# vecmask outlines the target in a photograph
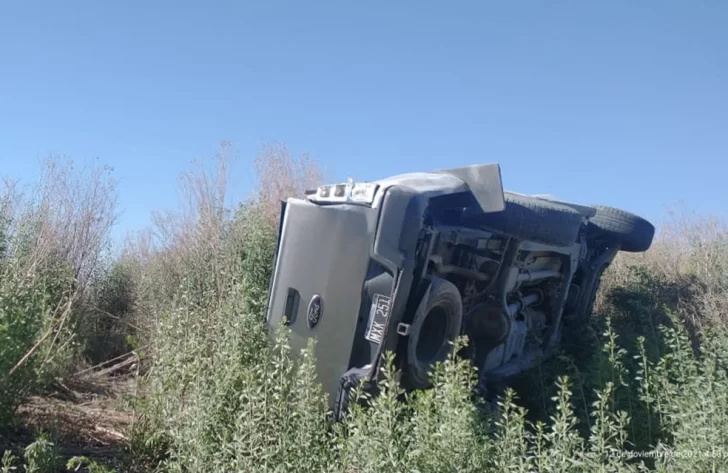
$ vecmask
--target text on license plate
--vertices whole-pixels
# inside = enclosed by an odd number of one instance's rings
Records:
[[[390,312],[390,297],[379,294],[374,294],[371,307],[367,329],[365,333],[365,338],[370,341],[381,345],[384,334],[385,327],[386,327]]]

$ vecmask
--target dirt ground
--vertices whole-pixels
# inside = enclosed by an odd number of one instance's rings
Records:
[[[42,395],[31,396],[19,409],[15,424],[9,431],[0,434],[0,455],[7,449],[12,450],[16,456],[22,458],[23,449],[36,438],[40,432],[48,432],[64,462],[74,456],[86,456],[100,463],[113,466],[123,453],[133,419],[129,402],[134,394],[135,384],[133,376],[126,375],[114,377],[88,377],[54,385],[52,389]]]

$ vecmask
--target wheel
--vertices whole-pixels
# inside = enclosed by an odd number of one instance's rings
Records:
[[[560,204],[528,196],[506,192],[505,197],[506,206],[503,211],[493,213],[473,215],[469,222],[465,216],[466,224],[473,223],[499,232],[512,237],[558,246],[568,246],[577,241],[579,231],[584,218],[577,210]]]
[[[428,280],[429,287],[419,305],[411,326],[407,347],[406,365],[403,370],[404,380],[409,389],[423,389],[430,386],[430,371],[438,361],[444,361],[452,351],[454,342],[460,334],[462,319],[462,301],[461,296],[456,286],[447,280],[433,276]]]
[[[643,252],[648,250],[652,243],[655,231],[655,227],[647,220],[639,216],[623,210],[607,206],[595,205],[596,213],[590,220],[589,229],[590,234],[606,235],[606,236],[617,239],[621,242],[621,250],[628,252]]]

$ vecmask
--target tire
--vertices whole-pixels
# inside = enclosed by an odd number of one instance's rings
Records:
[[[506,206],[504,211],[473,216],[473,222],[511,237],[558,246],[567,246],[576,242],[584,218],[576,209],[541,199],[508,192],[504,193]]]
[[[623,210],[611,207],[598,205],[593,205],[597,212],[590,220],[590,233],[596,232],[600,235],[605,235],[619,240],[621,244],[621,250],[628,252],[643,252],[649,249],[654,238],[655,228],[650,222],[639,216]]]
[[[459,291],[455,285],[444,279],[432,276],[429,281],[429,289],[420,303],[411,326],[407,347],[406,365],[403,370],[406,387],[410,389],[424,389],[430,387],[430,372],[436,362],[445,360],[452,351],[454,342],[460,334],[462,322],[462,300]]]

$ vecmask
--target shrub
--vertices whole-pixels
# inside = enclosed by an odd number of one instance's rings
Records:
[[[114,187],[98,172],[87,181],[77,180],[72,169],[51,165],[33,198],[22,197],[9,185],[0,203],[0,374],[0,423],[6,422],[25,394],[50,382],[82,357],[94,364],[143,346],[145,364],[130,447],[136,463],[124,471],[314,471],[366,472],[571,471],[718,471],[726,468],[726,448],[728,325],[728,264],[725,231],[715,220],[690,223],[676,218],[646,254],[621,254],[605,276],[592,322],[583,332],[567,335],[563,353],[522,376],[492,406],[473,397],[476,372],[470,364],[453,356],[433,369],[434,388],[406,394],[400,389],[391,353],[384,361],[379,395],[373,398],[361,392],[343,423],[329,421],[325,398],[315,376],[315,345],[312,341],[302,353],[293,353],[285,326],[271,334],[263,319],[274,253],[281,199],[317,185],[321,174],[307,157],[295,160],[282,145],[267,147],[257,161],[257,193],[242,202],[230,202],[227,190],[227,145],[223,145],[215,170],[204,167],[182,176],[182,211],[155,214],[154,228],[130,238],[118,259],[102,260],[108,227],[113,221],[113,200],[103,196]],[[26,463],[37,470],[53,448],[41,438],[26,453]],[[67,468],[100,469],[91,459],[78,457]],[[8,452],[1,463],[8,472],[14,461]]]
[[[20,268],[17,261],[10,260],[0,266],[0,359],[0,426],[7,424],[12,413],[24,396],[50,379],[67,360],[71,330],[67,324],[69,320],[71,299],[63,291],[63,275],[26,273]],[[68,275],[65,280],[70,281]]]
[[[220,154],[216,171],[211,173],[204,169],[184,175],[182,194],[186,197],[182,212],[156,217],[157,238],[138,237],[125,248],[124,257],[136,282],[138,300],[135,318],[144,331],[149,355],[149,372],[144,385],[152,394],[140,405],[141,413],[134,445],[139,454],[164,457],[167,470],[182,471],[198,468],[226,470],[233,465],[251,465],[293,458],[324,463],[323,457],[310,459],[286,438],[291,435],[304,440],[307,431],[310,436],[308,450],[314,449],[320,432],[311,425],[324,426],[323,421],[309,405],[315,406],[318,398],[308,369],[301,371],[295,385],[281,384],[279,370],[297,370],[282,340],[271,346],[266,335],[262,316],[265,305],[276,238],[277,211],[254,198],[239,204],[225,202],[227,156]],[[264,447],[266,431],[250,432],[256,421],[286,429],[274,442],[276,446]],[[299,402],[301,411],[286,414],[285,392],[307,397]],[[259,159],[258,165],[277,166],[270,161],[283,159],[279,153]],[[267,454],[260,458],[248,457],[262,448]],[[277,404],[271,401],[271,396],[279,397]]]
[[[204,209],[220,209],[220,204],[198,205],[199,212],[159,250],[147,253],[153,258],[138,258],[148,294],[166,294],[148,305],[158,307],[149,381],[150,391],[143,417],[146,429],[139,438],[139,445],[155,446],[163,471],[420,471],[624,471],[723,468],[723,459],[680,459],[659,453],[722,447],[723,429],[717,424],[728,412],[722,393],[725,371],[721,371],[728,338],[721,331],[708,335],[714,316],[703,312],[721,303],[723,263],[705,265],[717,252],[704,242],[678,254],[679,271],[651,254],[669,255],[661,241],[649,255],[621,255],[606,275],[593,323],[559,356],[527,374],[518,392],[509,388],[495,410],[473,401],[474,368],[454,357],[435,367],[435,388],[406,395],[399,389],[391,356],[383,367],[380,395],[372,399],[363,394],[342,423],[332,424],[326,417],[324,399],[313,375],[313,345],[301,354],[291,353],[284,327],[271,339],[262,321],[274,250],[278,207],[272,199],[253,199],[218,221],[201,217]],[[692,415],[690,399],[699,399],[700,415]],[[155,279],[161,273],[174,275],[174,284]],[[287,188],[267,183],[267,193]],[[205,225],[218,229],[210,234]]]
[[[641,400],[645,403],[650,413],[658,418],[661,426],[660,436],[655,439],[655,449],[659,454],[656,461],[656,466],[676,471],[717,471],[728,466],[728,429],[725,422],[728,415],[728,396],[725,391],[728,384],[728,372],[726,366],[728,351],[728,336],[724,333],[716,334],[704,339],[703,356],[697,356],[684,329],[661,327],[661,331],[669,351],[656,363],[652,363],[645,357],[640,357],[638,380]]]
[[[116,470],[112,470],[85,456],[75,456],[68,460],[66,464],[66,469],[74,471],[80,471],[81,468],[85,468],[88,473],[116,473]]]
[[[27,393],[44,386],[57,377],[65,375],[78,359],[78,347],[84,343],[81,327],[84,321],[83,304],[91,281],[96,273],[101,254],[107,242],[108,232],[115,218],[114,184],[107,168],[93,168],[89,174],[75,171],[72,163],[51,158],[46,161],[40,180],[26,194],[19,192],[17,184],[5,180],[0,199],[0,341],[0,428],[5,425],[14,409]]]
[[[60,464],[60,458],[55,444],[46,433],[42,433],[39,437],[24,449],[25,469],[26,473],[51,473],[56,470]]]
[[[122,262],[116,262],[109,270],[102,273],[92,282],[91,292],[86,305],[84,323],[82,328],[84,341],[83,354],[86,359],[95,364],[116,358],[128,352],[132,348],[129,342],[139,335],[137,326],[134,319],[136,299],[136,288],[129,268]]]

